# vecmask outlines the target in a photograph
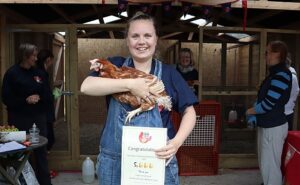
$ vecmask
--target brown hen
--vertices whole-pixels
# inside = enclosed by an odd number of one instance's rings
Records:
[[[134,110],[130,111],[126,117],[125,124],[126,124],[136,115],[142,112],[150,110],[154,108],[157,102],[159,109],[165,109],[171,111],[172,106],[171,99],[167,94],[163,86],[163,90],[155,96],[150,94],[150,99],[155,100],[155,101],[148,102],[134,95],[130,92],[124,92],[112,94],[113,97],[120,102],[130,105]],[[153,75],[145,73],[134,68],[123,66],[119,68],[114,65],[109,61],[104,59],[95,59],[90,61],[91,65],[90,69],[97,71],[99,71],[99,76],[106,78],[118,79],[139,78],[143,78],[152,80],[158,77]],[[162,80],[155,83],[160,83],[163,85]]]

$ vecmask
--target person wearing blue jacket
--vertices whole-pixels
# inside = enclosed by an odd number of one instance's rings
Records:
[[[286,44],[281,41],[273,41],[268,44],[266,54],[266,62],[268,67],[269,73],[262,83],[258,92],[256,101],[253,107],[249,108],[245,113],[249,116],[255,116],[258,129],[257,137],[258,145],[258,161],[264,185],[282,185],[281,160],[281,156],[285,140],[287,136],[288,128],[288,123],[285,114],[285,105],[289,100],[292,84],[292,75],[286,64],[286,60],[288,51]]]

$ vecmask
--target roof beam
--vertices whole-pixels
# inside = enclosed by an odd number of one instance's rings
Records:
[[[102,11],[99,11],[99,10],[97,6],[93,4],[92,6],[98,17],[99,22],[102,24],[104,23],[104,21]]]
[[[265,1],[248,1],[247,4],[247,8],[254,9],[265,9],[282,10],[288,10],[299,11],[300,9],[300,3],[291,2],[287,2],[281,1],[283,2]],[[242,8],[242,1],[238,1],[238,2],[232,4],[231,8]]]
[[[178,35],[184,32],[174,32],[169,34],[159,37],[161,38],[159,39],[166,39],[170,37]]]
[[[261,21],[276,15],[282,13],[282,11],[266,11],[268,12],[263,13],[265,14],[259,15],[253,18],[247,22],[247,26],[251,26],[256,25],[257,22]]]
[[[116,0],[66,0],[0,0],[0,3],[4,3],[9,4],[13,3],[14,4],[43,4],[116,4],[119,2]],[[248,0],[247,5],[248,8],[253,9],[265,9],[282,10],[286,10],[299,11],[300,9],[300,3],[292,2],[288,2],[280,1],[282,2],[268,1],[262,1]],[[238,1],[238,2],[232,4],[231,8],[242,8],[242,1]],[[178,6],[182,4],[178,2],[174,2],[173,5]]]
[[[10,9],[2,5],[0,5],[0,14],[6,15],[7,19],[8,19],[12,20],[16,22],[31,23],[36,23],[36,22],[18,13],[17,12]]]
[[[61,8],[56,5],[49,4],[48,6],[49,6],[56,12],[66,20],[70,23],[75,24],[76,24],[76,22],[70,18],[69,17],[69,16],[65,14],[65,13]]]
[[[190,32],[188,36],[188,39],[186,40],[191,41],[193,38],[194,32]]]

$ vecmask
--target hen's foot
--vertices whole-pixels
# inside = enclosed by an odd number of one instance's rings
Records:
[[[143,109],[140,108],[136,109],[132,111],[130,111],[126,117],[125,121],[125,125],[127,125],[135,115],[139,114],[142,110]]]

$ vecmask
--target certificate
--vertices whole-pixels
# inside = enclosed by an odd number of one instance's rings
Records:
[[[167,141],[167,129],[165,128],[143,127],[123,126],[122,145],[122,151],[121,174],[121,185],[164,185],[165,171],[165,160],[157,158],[155,154],[154,150],[159,148],[165,146]]]

